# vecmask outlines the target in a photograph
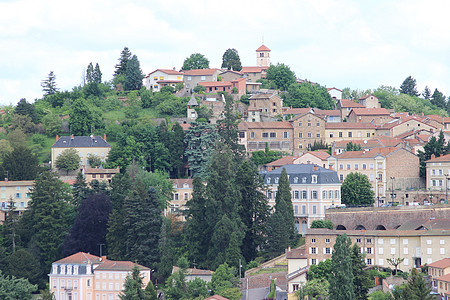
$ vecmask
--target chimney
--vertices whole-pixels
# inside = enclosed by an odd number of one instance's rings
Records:
[[[74,135],[72,133],[71,137],[71,140],[74,140]]]
[[[59,139],[59,135],[56,135],[56,141],[60,140]]]
[[[102,261],[106,261],[107,260],[107,256],[101,256],[102,260]]]
[[[106,143],[107,140],[106,135],[105,133],[103,138]]]
[[[314,171],[318,171],[318,166],[316,165],[314,165]]]
[[[435,159],[435,155],[433,153],[431,156],[431,159]]]

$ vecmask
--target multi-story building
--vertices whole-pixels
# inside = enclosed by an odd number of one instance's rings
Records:
[[[100,257],[83,252],[79,252],[53,263],[49,276],[49,282],[50,292],[54,293],[55,300],[120,300],[119,296],[124,288],[124,283],[127,275],[130,274],[135,265],[140,269],[143,283],[146,286],[150,280],[150,269],[129,261],[115,261],[109,260],[104,256]]]
[[[339,180],[344,181],[347,175],[352,172],[357,172],[366,175],[372,185],[375,197],[378,199],[378,204],[382,203],[386,200],[390,201],[391,196],[395,197],[395,195],[388,195],[386,191],[390,191],[399,189],[403,190],[422,187],[422,182],[419,175],[419,157],[404,148],[392,147],[386,147],[384,148],[374,148],[369,151],[350,151],[337,155],[328,157],[329,166],[338,172]]]
[[[450,291],[450,258],[445,258],[434,262],[428,265],[428,275],[431,276],[431,281],[434,288],[440,291],[441,296]]]
[[[96,168],[85,167],[84,169],[83,167],[83,173],[86,183],[90,183],[94,180],[99,180],[97,181],[102,182],[111,183],[112,179],[115,175],[116,174],[120,173],[120,170],[118,166],[116,169],[112,169]]]
[[[450,154],[449,154],[438,157],[432,155],[431,159],[426,161],[426,190],[434,190],[445,191],[450,188],[450,180],[449,182],[450,174]]]
[[[294,155],[298,155],[307,151],[310,151],[314,143],[325,143],[325,120],[310,112],[300,115],[289,120],[292,125],[294,137],[294,142],[293,149]]]
[[[0,215],[0,222],[3,222],[5,219],[5,214],[9,209],[10,201],[14,206],[15,212],[20,215],[27,209],[28,203],[31,199],[30,195],[31,189],[35,182],[31,180],[27,181],[10,181],[5,178],[5,181],[0,181],[0,201],[1,206]]]
[[[162,87],[166,86],[170,86],[174,87],[178,83],[183,83],[183,78],[184,74],[174,69],[158,69],[148,74],[144,79],[144,85],[147,89],[152,90],[158,93]]]
[[[217,82],[217,77],[221,71],[222,70],[216,69],[195,69],[191,70],[188,70],[184,71],[184,75],[183,79],[185,86],[186,91],[191,93],[193,89],[201,82]]]
[[[173,191],[172,198],[169,202],[169,207],[165,211],[165,215],[171,214],[175,216],[180,220],[184,221],[186,219],[182,213],[186,208],[186,202],[192,198],[193,188],[193,179],[172,179],[173,183]]]
[[[341,120],[345,121],[353,108],[365,108],[365,106],[363,105],[348,99],[342,99],[337,101],[337,109],[340,110],[341,114]]]
[[[425,264],[431,264],[450,255],[450,230],[436,229],[429,229],[405,230],[341,230],[319,229],[307,229],[305,240],[309,265],[316,264],[327,259],[331,259],[332,250],[335,243],[336,237],[345,233],[352,240],[352,244],[357,244],[361,249],[361,253],[365,253],[365,261],[368,266],[375,265],[387,268],[393,268],[389,263],[388,259],[395,259],[399,258],[404,259],[398,267],[402,271],[408,272],[413,268],[419,267]]]
[[[255,94],[249,98],[249,109],[257,109],[263,114],[267,116],[274,117],[278,116],[283,114],[283,100],[278,95],[274,94]]]
[[[267,195],[270,206],[274,206],[280,176],[283,169],[286,169],[292,193],[292,202],[294,211],[295,223],[298,231],[304,233],[307,227],[309,227],[312,221],[325,218],[325,209],[342,205],[340,191],[341,184],[335,171],[327,169],[311,164],[289,164],[268,172],[262,173],[264,183],[268,186]]]
[[[379,102],[377,97],[372,94],[368,94],[358,99],[358,103],[362,105],[367,108],[379,108],[381,107],[380,102]]]
[[[338,123],[325,123],[325,142],[330,146],[333,142],[342,141],[349,141],[365,139],[371,139],[375,137],[376,133],[376,128],[374,124],[368,123],[359,123],[342,122]]]
[[[88,157],[91,155],[99,157],[103,161],[105,161],[108,155],[111,148],[110,144],[106,142],[106,135],[103,137],[91,135],[92,136],[76,136],[72,135],[70,136],[65,136],[57,137],[55,144],[51,148],[51,160],[52,168],[56,168],[55,165],[57,157],[65,150],[71,148],[75,149],[78,153],[80,157],[80,167],[89,166],[88,161]]]
[[[439,293],[443,300],[449,300],[450,298],[450,274],[448,274],[436,278],[435,281],[437,292]]]
[[[288,264],[288,275],[286,275],[288,282],[288,299],[298,299],[295,297],[295,292],[304,284],[308,281],[306,277],[308,269],[308,258],[306,253],[305,248],[301,248],[295,249],[288,248],[285,253]]]
[[[292,126],[289,122],[283,121],[281,122],[242,122],[238,125],[240,133],[240,143],[246,147],[247,152],[251,152],[265,149],[267,143],[270,151],[271,150],[287,152],[292,152],[293,138],[293,131]]]
[[[347,118],[347,122],[358,123],[371,123],[375,125],[379,125],[386,124],[394,119],[390,116],[390,112],[384,108],[353,108],[349,114]]]

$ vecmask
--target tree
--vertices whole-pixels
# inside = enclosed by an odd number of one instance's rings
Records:
[[[368,271],[364,270],[366,266],[364,261],[364,257],[360,250],[359,246],[356,244],[354,244],[351,250],[352,269],[353,277],[353,283],[354,289],[355,299],[359,300],[363,300],[367,299],[367,295],[369,290],[373,285],[369,275]]]
[[[56,76],[55,76],[53,71],[50,71],[47,78],[41,82],[41,87],[43,88],[44,96],[47,96],[55,94],[59,90],[56,86]]]
[[[119,295],[120,299],[125,300],[151,300],[150,296],[146,289],[144,289],[144,286],[140,272],[140,268],[136,265],[135,265],[132,270],[131,274],[128,274],[125,280],[124,289],[121,295]]]
[[[264,190],[264,184],[255,165],[248,160],[244,160],[239,167],[236,173],[236,181],[237,187],[241,195],[241,202],[239,215],[246,229],[245,236],[242,243],[242,254],[247,262],[253,260],[257,254],[257,249],[262,248],[266,240],[266,227],[270,212],[267,198],[262,191]]]
[[[373,204],[374,200],[374,192],[371,190],[372,186],[369,180],[366,175],[356,172],[350,172],[347,176],[342,184],[341,189],[341,200],[343,204],[350,205],[368,205]]]
[[[431,159],[432,155],[436,157],[440,157],[442,155],[447,155],[450,151],[450,145],[448,142],[446,145],[443,132],[441,131],[437,140],[435,136],[432,136],[428,142],[424,145],[424,151],[418,149],[418,153],[420,165],[420,176],[424,178],[426,177],[426,161]]]
[[[3,173],[7,172],[9,180],[34,180],[36,177],[40,169],[39,165],[39,161],[36,155],[32,153],[30,149],[25,146],[16,146],[12,152],[8,153],[4,156],[2,165]]]
[[[331,273],[332,264],[331,259],[326,259],[326,260],[319,262],[318,265],[311,265],[307,273],[308,281],[316,279],[320,280],[324,280],[328,281],[329,277]]]
[[[431,97],[430,102],[440,108],[445,108],[446,106],[446,98],[443,94],[442,92],[441,92],[436,88],[433,93]]]
[[[272,65],[268,68],[266,72],[267,72],[266,76],[267,80],[274,82],[277,88],[281,90],[285,91],[291,84],[296,83],[296,78],[294,72],[290,70],[289,66],[288,66],[284,64],[277,63],[277,65]]]
[[[132,90],[140,90],[142,86],[143,83],[142,83],[144,76],[140,68],[140,64],[138,59],[136,55],[133,55],[127,64],[126,71],[125,76],[126,74],[125,83],[125,90],[131,91]]]
[[[405,258],[401,258],[399,257],[397,258],[388,258],[385,260],[389,263],[388,264],[394,267],[393,275],[396,275],[397,273],[398,266],[405,260]]]
[[[289,246],[293,245],[296,240],[297,235],[294,223],[294,218],[293,207],[291,199],[291,190],[286,169],[282,169],[275,200],[274,213],[270,216],[268,224],[268,243],[266,252],[267,252],[268,257],[273,257],[279,255]]]
[[[34,105],[31,104],[27,102],[25,98],[22,98],[17,104],[16,109],[15,107],[14,113],[17,114],[30,117],[31,121],[34,123],[38,122],[37,121],[37,113],[36,113]]]
[[[195,54],[192,54],[187,58],[184,61],[182,69],[184,70],[201,69],[205,69],[209,68],[209,61],[203,54],[197,53],[193,53]]]
[[[327,228],[332,230],[334,226],[332,222],[329,220],[314,220],[311,224],[311,228]]]
[[[115,77],[119,75],[125,75],[126,73],[127,65],[129,61],[132,54],[131,54],[130,50],[126,47],[125,46],[121,53],[119,59],[119,63],[115,65],[115,69],[114,76]]]
[[[311,279],[313,280],[308,280],[307,283],[300,286],[298,291],[295,294],[298,300],[302,300],[307,298],[308,299],[316,300],[321,299],[327,299],[328,295],[329,284],[327,280],[317,279]]]
[[[407,283],[404,287],[400,292],[400,299],[404,300],[408,299],[409,300],[432,300],[437,298],[430,294],[432,290],[430,284],[426,282],[423,275],[419,273],[417,269],[413,268],[410,276]]]
[[[239,290],[238,285],[239,287],[239,279],[235,275],[236,269],[229,267],[227,263],[224,263],[219,266],[213,274],[211,280],[210,286],[212,294],[216,294],[227,298],[231,300],[239,300],[242,295]]]
[[[424,91],[422,93],[423,98],[427,100],[431,100],[431,91],[428,86],[425,86]]]
[[[87,84],[95,82],[94,81],[94,68],[92,62],[90,62],[86,70],[86,78]]]
[[[287,93],[283,94],[284,104],[286,106],[291,106],[295,108],[309,107],[313,107],[327,110],[334,109],[335,101],[333,100],[325,87],[318,85],[314,85],[310,83],[300,83],[298,84],[294,81],[287,86]]]
[[[7,266],[5,270],[5,274],[19,278],[23,278],[27,279],[30,283],[35,284],[39,283],[40,277],[42,274],[41,266],[34,256],[31,253],[24,249],[19,249],[7,257]]]
[[[416,87],[416,81],[412,76],[408,76],[403,82],[400,87],[400,93],[405,94],[412,96],[418,96],[419,94]]]
[[[206,123],[198,122],[193,122],[190,127],[187,131],[185,137],[186,146],[185,155],[187,158],[191,172],[193,177],[198,176],[203,176],[206,169],[209,158],[213,151],[214,145],[216,143],[217,135],[214,126]]]
[[[71,171],[77,170],[80,165],[80,157],[78,153],[78,151],[73,148],[68,148],[63,151],[57,158],[55,162],[55,167],[61,170],[63,170],[67,172],[67,174]]]
[[[92,154],[89,154],[87,158],[88,158],[88,162],[89,166],[93,168],[100,167],[102,165],[102,161],[100,157],[96,155]]]
[[[37,290],[37,286],[29,283],[28,280],[21,278],[19,279],[13,276],[7,276],[3,275],[0,269],[0,299],[9,300],[13,300],[18,299],[25,300],[32,299],[32,293]]]
[[[370,300],[393,300],[395,299],[391,296],[390,292],[376,291],[375,291],[371,293],[368,298]]]
[[[252,155],[250,159],[252,160],[254,164],[258,166],[262,166],[282,158],[282,154],[281,152],[269,150],[269,147],[267,142],[266,141],[265,150],[263,151],[256,151],[252,152]]]
[[[223,55],[222,60],[222,68],[225,68],[229,70],[239,71],[243,68],[242,67],[239,55],[237,50],[233,48],[229,48],[231,49],[227,49]]]
[[[71,133],[78,136],[86,136],[91,134],[96,125],[100,123],[99,119],[100,118],[96,116],[91,108],[86,105],[85,101],[81,97],[73,102],[71,107],[70,114],[69,124]]]
[[[82,251],[96,255],[100,255],[98,244],[106,244],[106,240],[107,226],[111,209],[111,205],[110,198],[104,194],[92,194],[83,199],[82,201],[73,225],[65,239],[64,246],[64,251],[63,255],[66,256]]]
[[[329,288],[330,300],[351,300],[355,299],[354,288],[354,280],[350,247],[351,247],[351,239],[345,234],[337,236],[332,255],[331,272],[329,278],[330,287]]]
[[[102,81],[102,73],[98,64],[97,62],[93,73],[93,82],[94,82],[98,84],[100,84]]]
[[[357,143],[353,144],[352,142],[350,142],[346,144],[346,151],[361,151],[363,150],[360,144],[355,144]]]

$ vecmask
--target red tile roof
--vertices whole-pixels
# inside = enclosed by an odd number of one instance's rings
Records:
[[[192,76],[198,76],[203,75],[201,76],[211,75],[215,74],[217,71],[221,71],[218,69],[194,69],[192,70],[187,70],[183,71],[185,75]]]
[[[232,86],[232,83],[229,81],[213,81],[209,82],[200,82],[197,84],[207,87],[223,87]]]
[[[100,257],[83,252],[79,252],[59,260],[54,263],[67,264],[84,264],[88,262],[88,261],[93,264],[100,264],[101,262],[101,257]]]
[[[328,110],[314,109],[314,113],[318,115],[336,116],[340,116],[341,115],[339,110]]]
[[[188,130],[191,126],[189,123],[180,123],[179,125],[181,126],[184,131]]]
[[[327,91],[333,90],[333,89],[341,92],[343,91],[337,88],[333,87],[331,88],[327,88]]]
[[[275,96],[279,97],[278,96],[277,94],[269,93],[266,93],[262,94],[258,94],[252,95],[249,99],[249,100],[253,100],[268,99],[274,96]]]
[[[295,160],[299,157],[295,156],[287,156],[283,157],[270,163],[266,164],[266,166],[282,166],[288,164],[293,164],[294,160]]]
[[[249,66],[245,66],[247,67],[242,67],[241,71],[240,72],[245,74],[246,73],[261,73],[262,71],[267,69],[268,67]]]
[[[293,115],[298,115],[307,113],[311,111],[313,109],[311,108],[291,108],[283,112],[284,115],[295,114]]]
[[[372,94],[368,94],[364,96],[363,96],[357,100],[362,100],[366,99],[371,96],[375,97],[375,98],[377,97]]]
[[[450,154],[446,154],[448,155],[444,155],[439,157],[433,158],[429,160],[425,161],[426,163],[443,162],[450,162]]]
[[[341,107],[346,108],[365,108],[365,106],[361,104],[360,104],[348,99],[342,99],[341,101],[340,99]]]
[[[219,295],[213,295],[213,296],[203,299],[206,300],[230,300],[227,298],[223,297]]]
[[[255,51],[271,51],[268,47],[263,44],[264,45],[262,45]]]
[[[169,75],[183,75],[183,73],[172,69],[157,69],[147,75],[147,77],[154,73],[158,71],[165,73]]]
[[[284,121],[280,121],[278,122],[244,122],[240,123],[247,127],[249,129],[292,129],[292,127],[291,123]]]
[[[368,151],[347,151],[341,154],[337,155],[336,154],[336,158],[341,159],[365,158],[372,158],[377,156],[380,155],[384,157],[395,151],[396,151],[402,148],[394,147],[377,147],[379,148],[374,148]]]
[[[441,276],[434,279],[441,281],[450,282],[450,274],[448,274]]]
[[[375,129],[376,127],[371,123],[360,123],[344,122],[341,122],[337,123],[326,123],[325,125],[325,129],[330,129],[328,130],[335,129]]]
[[[326,153],[328,152],[320,151],[310,151],[302,155],[309,154],[310,154],[322,160],[325,160],[330,157],[330,154]]]
[[[106,260],[96,268],[95,267],[95,271],[130,271],[136,266],[141,270],[149,270],[149,268],[143,266],[130,261],[118,261]]]
[[[298,249],[293,249],[286,251],[286,258],[289,259],[306,259],[307,257],[306,253],[305,248],[300,248]]]
[[[352,111],[355,115],[367,115],[372,116],[385,115],[389,116],[390,114],[390,113],[387,109],[383,108],[353,108]]]
[[[450,258],[445,258],[438,261],[436,261],[430,264],[428,264],[428,267],[432,267],[437,268],[444,269],[448,267],[450,267]]]

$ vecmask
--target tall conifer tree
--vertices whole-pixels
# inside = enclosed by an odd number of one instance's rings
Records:
[[[351,255],[351,239],[345,234],[337,236],[333,251],[331,271],[329,278],[330,287],[329,290],[330,295],[329,299],[334,300],[351,300],[355,299],[352,262]]]

